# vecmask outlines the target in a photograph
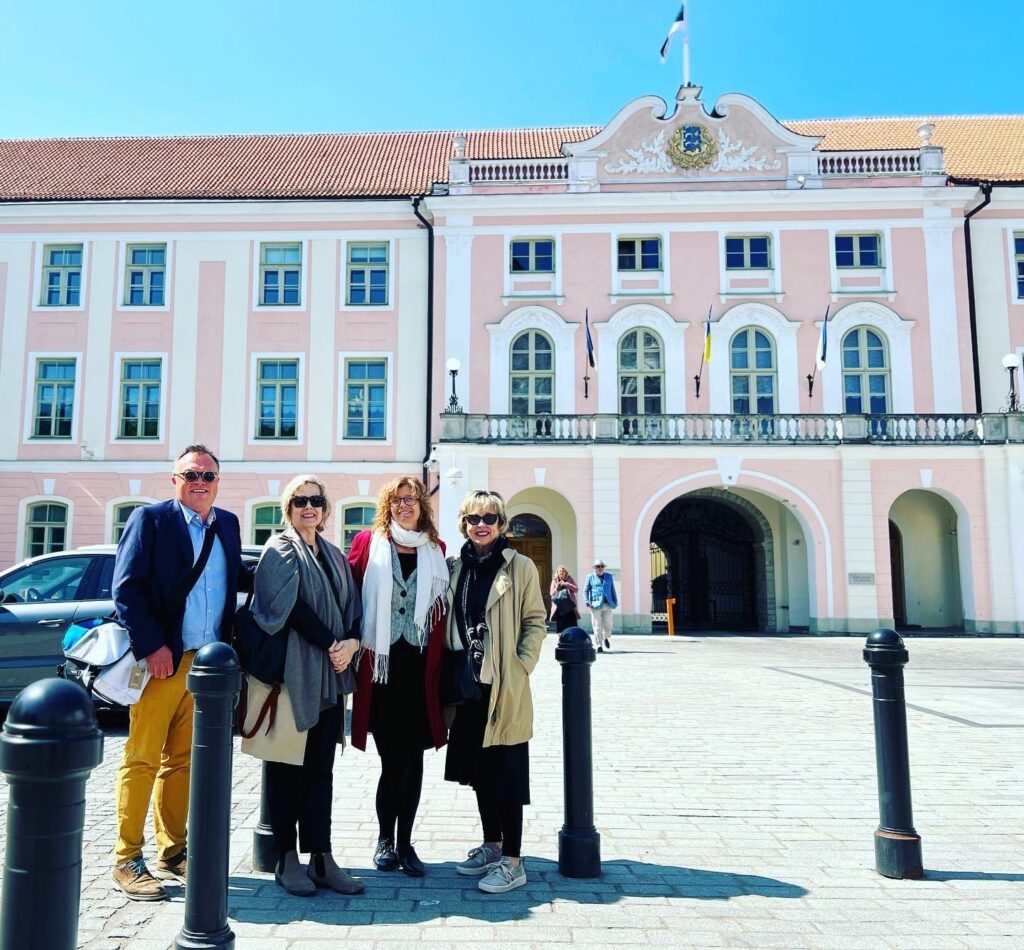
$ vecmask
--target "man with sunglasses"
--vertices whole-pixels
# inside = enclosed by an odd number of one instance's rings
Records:
[[[112,591],[119,620],[129,632],[134,656],[145,661],[151,676],[138,703],[130,707],[129,731],[116,781],[116,815],[118,828],[113,879],[118,889],[132,901],[159,901],[167,897],[159,878],[184,883],[187,869],[186,836],[192,741],[193,702],[185,680],[197,650],[208,643],[230,638],[238,588],[251,589],[251,577],[242,565],[239,522],[234,515],[213,505],[220,485],[219,460],[204,444],[187,445],[175,462],[171,478],[175,499],[138,508],[130,515],[116,553]],[[152,875],[143,859],[144,825],[152,799],[157,857]]]

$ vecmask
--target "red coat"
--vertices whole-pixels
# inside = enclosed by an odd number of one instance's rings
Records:
[[[440,674],[447,615],[446,611],[439,615],[432,626],[428,639],[426,654],[425,683],[426,711],[431,736],[435,748],[439,749],[446,744],[447,738],[439,697]],[[355,748],[365,751],[370,719],[371,702],[373,686],[372,678],[373,666],[369,656],[364,656],[359,666],[356,691],[353,702],[351,726],[351,741]],[[372,535],[370,531],[362,531],[355,536],[349,551],[348,558],[357,586],[361,592],[363,578],[368,562]],[[371,646],[364,638],[363,643],[364,648]],[[441,548],[444,553],[444,545],[441,541]]]

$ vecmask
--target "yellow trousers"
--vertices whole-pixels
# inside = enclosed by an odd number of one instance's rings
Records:
[[[150,678],[138,703],[130,707],[130,723],[122,761],[116,777],[116,812],[118,831],[114,863],[119,864],[141,856],[143,851],[145,819],[152,799],[155,837],[158,857],[166,860],[176,856],[185,849],[189,792],[194,699],[187,689],[186,678],[196,651],[186,651],[174,676],[163,679]]]

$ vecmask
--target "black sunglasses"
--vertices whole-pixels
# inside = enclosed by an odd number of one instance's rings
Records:
[[[301,509],[305,508],[308,504],[317,509],[326,507],[326,500],[325,496],[318,494],[319,495],[305,496],[298,495],[294,496],[291,503],[295,507]]]
[[[466,522],[470,525],[475,526],[482,522],[486,525],[491,526],[495,525],[499,521],[499,516],[495,513],[488,513],[483,515],[471,514],[465,516]]]
[[[202,471],[188,470],[180,473],[174,473],[176,477],[179,477],[190,483],[194,483],[201,479],[207,483],[211,483],[217,480],[219,473],[212,471]]]

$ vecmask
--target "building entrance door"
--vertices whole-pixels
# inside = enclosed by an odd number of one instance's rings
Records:
[[[511,520],[507,536],[510,546],[533,561],[539,573],[541,590],[545,605],[546,616],[550,616],[550,600],[549,593],[551,578],[553,574],[551,532],[545,521],[536,515],[528,514],[515,515]]]

